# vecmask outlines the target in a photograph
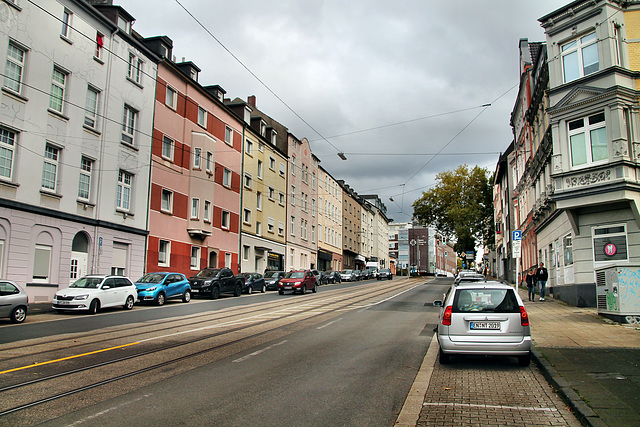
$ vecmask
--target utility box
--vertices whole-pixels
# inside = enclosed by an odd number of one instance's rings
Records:
[[[598,313],[605,315],[619,322],[636,323],[640,322],[640,266],[632,265],[614,266],[604,267],[596,270],[596,287],[597,305]]]

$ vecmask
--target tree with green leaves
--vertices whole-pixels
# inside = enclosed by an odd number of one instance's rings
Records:
[[[477,166],[471,169],[468,165],[464,164],[452,171],[445,171],[437,174],[435,187],[423,193],[422,197],[413,203],[414,212],[413,216],[420,224],[434,227],[449,240],[456,241],[454,249],[459,256],[464,258],[465,251],[475,251],[476,244],[492,245],[494,241],[493,193],[492,180],[488,170]]]

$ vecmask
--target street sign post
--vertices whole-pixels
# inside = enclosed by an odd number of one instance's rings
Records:
[[[522,234],[521,230],[513,230],[512,235],[512,257],[516,259],[516,276],[515,274],[516,282],[516,289],[519,289],[519,260],[521,256],[521,244]]]

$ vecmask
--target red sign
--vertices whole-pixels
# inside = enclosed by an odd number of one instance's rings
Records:
[[[607,256],[614,256],[617,252],[617,248],[614,243],[609,243],[604,246],[604,251]]]

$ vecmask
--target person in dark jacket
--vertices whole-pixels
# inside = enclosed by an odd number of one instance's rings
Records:
[[[533,268],[530,268],[527,273],[525,279],[528,289],[528,293],[529,301],[535,301],[535,293],[536,277],[534,273]]]
[[[540,297],[540,301],[544,301],[545,291],[546,284],[548,279],[548,270],[544,267],[544,263],[540,262],[535,274],[539,288]]]

